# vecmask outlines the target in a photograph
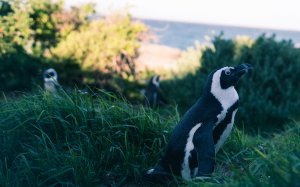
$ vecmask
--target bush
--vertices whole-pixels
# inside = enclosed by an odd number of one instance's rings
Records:
[[[140,34],[147,29],[143,23],[134,22],[129,15],[118,15],[106,18],[100,18],[96,20],[89,18],[94,12],[94,4],[88,4],[78,8],[74,7],[69,11],[63,10],[63,1],[51,2],[47,0],[35,1],[37,0],[22,1],[14,0],[10,1],[6,0],[0,4],[0,60],[1,80],[5,81],[0,88],[3,91],[8,92],[18,90],[31,90],[35,83],[41,83],[42,77],[41,71],[47,68],[53,67],[58,71],[59,77],[59,81],[63,87],[81,87],[85,85],[92,87],[104,88],[110,91],[119,92],[128,96],[133,94],[125,87],[130,86],[130,90],[135,84],[135,64],[133,59],[139,46],[138,42]]]
[[[179,111],[182,113],[186,111],[202,94],[203,88],[207,77],[210,72],[214,69],[218,68],[222,66],[228,65],[227,61],[232,63],[233,59],[234,51],[234,42],[231,40],[224,40],[221,36],[214,38],[212,47],[207,47],[203,50],[200,61],[200,65],[196,71],[196,73],[189,73],[183,77],[178,76],[172,80],[163,81],[161,86],[164,91],[165,89],[165,94],[169,96],[171,100],[173,100],[177,103],[179,107]],[[226,58],[226,61],[221,60]]]
[[[201,62],[201,66],[195,75],[191,74],[180,80],[171,81],[162,83],[162,87],[172,99],[178,103],[181,112],[186,111],[201,94],[207,75],[213,70],[225,66],[233,66],[242,63],[249,63],[253,65],[254,69],[251,75],[247,75],[242,78],[237,88],[240,96],[240,108],[238,113],[236,122],[240,125],[244,124],[244,128],[255,129],[276,128],[280,127],[289,120],[298,118],[300,113],[300,102],[299,98],[300,88],[299,84],[300,68],[300,49],[295,47],[291,41],[276,41],[275,36],[269,37],[262,35],[254,41],[254,43],[248,41],[246,45],[242,45],[235,41],[228,39],[223,39],[222,36],[217,36],[213,41],[213,46],[203,51]]]
[[[273,128],[282,126],[288,120],[298,118],[300,113],[300,99],[300,86],[299,82],[300,74],[300,49],[294,47],[292,41],[282,41],[278,42],[275,40],[275,36],[268,38],[264,36],[260,36],[255,42],[251,48],[244,48],[241,56],[236,59],[236,63],[249,63],[254,66],[254,70],[252,74],[241,81],[239,90],[242,106],[240,111],[239,118],[244,121],[246,126],[269,127]]]
[[[54,14],[62,10],[62,6],[58,3],[51,3],[47,0],[37,1],[29,0],[31,1],[25,1],[9,0],[11,1],[4,0],[0,5],[1,11],[3,8],[7,11],[1,12],[0,22],[1,27],[0,36],[0,79],[2,83],[0,85],[0,90],[5,92],[22,91],[30,91],[38,85],[42,86],[42,72],[45,68],[45,65],[48,60],[42,56],[46,48],[48,48],[56,43],[59,38],[57,35],[57,28],[54,27],[55,21],[52,17]]]
[[[1,84],[0,85],[0,91],[6,92],[31,90],[33,88],[38,84],[41,84],[42,76],[42,69],[43,65],[40,59],[39,59],[27,54],[21,47],[16,47],[12,52],[8,53],[0,54],[0,80]]]
[[[66,38],[66,39],[60,42],[57,47],[52,49],[54,56],[61,58],[72,58],[78,62],[82,70],[97,71],[107,74],[114,74],[124,78],[128,78],[134,76],[134,64],[131,58],[135,57],[138,46],[139,48],[138,39],[141,32],[146,31],[145,25],[138,23],[132,21],[129,15],[124,16],[116,15],[116,16],[90,22],[90,23],[80,28],[80,30],[71,32]]]

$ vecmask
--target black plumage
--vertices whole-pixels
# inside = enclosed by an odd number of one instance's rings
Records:
[[[160,82],[160,76],[158,75],[154,75],[156,76],[152,76],[147,86],[143,92],[144,96],[144,102],[146,106],[155,107],[159,105],[160,104],[166,104],[168,103],[166,98],[164,96],[159,86]]]
[[[163,156],[155,167],[147,171],[145,178],[152,181],[159,181],[160,178],[164,180],[172,175],[180,176],[185,179],[188,180],[195,177],[206,177],[210,176],[214,169],[215,161],[215,155],[226,139],[231,131],[234,120],[235,114],[238,108],[238,95],[234,87],[241,76],[249,71],[253,67],[248,64],[242,64],[234,67],[225,67],[212,72],[208,77],[204,89],[202,97],[186,112],[175,128],[171,136],[165,152]]]

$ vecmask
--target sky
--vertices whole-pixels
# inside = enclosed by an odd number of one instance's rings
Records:
[[[90,2],[96,3],[97,13],[107,15],[116,10],[128,9],[129,11],[134,17],[141,18],[190,22],[201,23],[227,25],[248,27],[265,28],[300,31],[300,0],[90,0]],[[88,0],[65,0],[66,7],[83,4],[89,2]]]

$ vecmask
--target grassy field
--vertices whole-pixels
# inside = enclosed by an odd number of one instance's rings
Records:
[[[34,95],[25,95],[12,100],[4,97],[1,101],[0,106],[0,186],[107,186],[145,186],[149,185],[142,180],[142,176],[146,169],[155,164],[167,143],[169,135],[180,117],[175,107],[153,110],[140,106],[128,104],[125,100],[121,100],[108,93],[102,92],[96,98],[75,94],[68,94],[64,93],[53,95],[42,92]],[[226,143],[217,156],[217,166],[212,178],[208,181],[192,181],[188,182],[176,181],[172,185],[187,186],[244,186],[300,186],[300,123],[294,122],[286,126],[286,130],[263,137],[259,135],[255,136],[248,135],[243,130],[235,129]]]

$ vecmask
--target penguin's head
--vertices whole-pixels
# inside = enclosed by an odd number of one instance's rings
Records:
[[[218,70],[214,73],[214,75],[213,79],[214,79],[218,78],[220,82],[220,85],[222,89],[226,89],[237,84],[242,75],[249,72],[252,68],[252,64],[248,64],[244,63],[246,64],[241,64],[234,67],[225,67]],[[218,76],[215,76],[216,75]]]
[[[44,82],[57,82],[57,78],[58,76],[56,71],[52,68],[45,70],[43,74]]]
[[[152,77],[150,81],[150,84],[154,85],[155,87],[159,87],[160,76],[158,75],[156,75]]]
[[[234,67],[224,67],[215,71],[214,71],[210,74],[204,90],[210,92],[204,92],[204,94],[206,93],[210,93],[214,95],[220,103],[221,103],[222,107],[227,109],[235,103],[238,99],[239,98],[236,89],[235,91],[235,87],[242,75],[243,75],[248,72],[252,69],[252,65],[248,64],[241,64]]]

